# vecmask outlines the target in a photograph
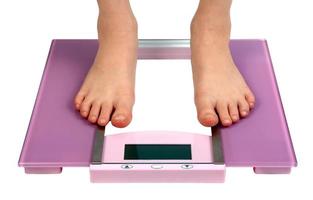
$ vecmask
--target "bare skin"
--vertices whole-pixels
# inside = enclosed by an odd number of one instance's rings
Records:
[[[135,76],[138,44],[137,39],[137,22],[131,10],[128,0],[98,0],[99,9],[98,30],[99,48],[95,60],[74,100],[75,106],[82,116],[91,122],[104,126],[111,120],[112,124],[117,127],[125,127],[130,123],[132,116],[132,109],[135,97],[134,91],[135,83]],[[195,102],[200,123],[205,126],[213,126],[220,122],[223,126],[228,126],[249,114],[255,103],[254,96],[236,67],[232,59],[228,45],[230,34],[230,12],[231,0],[200,0],[200,4],[191,24],[191,48],[192,54],[191,59],[193,70],[193,76],[195,92]]]
[[[74,101],[76,109],[79,110],[81,115],[93,123],[97,123],[104,127],[110,120],[113,125],[121,128],[126,126],[130,123],[132,116],[132,109],[135,97],[134,91],[135,83],[135,72],[137,57],[137,22],[132,12],[128,1],[122,0],[106,1],[108,0],[99,0],[98,34],[99,46],[97,54],[93,64],[86,77],[83,84],[76,96]]]
[[[234,63],[231,56],[229,46],[229,40],[231,27],[230,16],[230,12],[231,0],[200,0],[199,6],[191,24],[191,43],[193,75],[195,94],[195,102],[200,123],[205,126],[214,126],[220,121],[223,126],[229,126],[233,123],[238,121],[242,117],[246,117],[255,104],[255,98],[252,92],[247,85]]]

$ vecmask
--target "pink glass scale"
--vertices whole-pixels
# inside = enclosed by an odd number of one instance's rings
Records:
[[[80,116],[73,106],[73,99],[94,59],[98,45],[97,40],[53,40],[41,82],[19,161],[19,166],[24,167],[27,173],[60,173],[63,167],[72,166],[90,166],[96,126],[89,123]],[[297,162],[282,105],[266,40],[231,40],[230,45],[233,58],[237,66],[255,95],[257,100],[255,107],[249,116],[229,128],[217,127],[213,128],[213,135],[220,135],[225,165],[229,167],[253,167],[256,173],[289,173],[291,168],[296,166]],[[155,45],[155,40],[141,40],[141,46],[138,50],[138,59],[190,59],[190,50],[188,46],[180,45],[170,45],[175,44],[180,40],[168,40],[169,44]]]

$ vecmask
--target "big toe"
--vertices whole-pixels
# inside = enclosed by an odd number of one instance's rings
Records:
[[[218,122],[218,117],[215,111],[214,107],[215,106],[211,103],[197,102],[199,103],[196,103],[198,115],[198,119],[200,123],[204,126],[210,127],[215,126]]]
[[[207,112],[203,114],[198,117],[199,122],[204,126],[210,127],[215,126],[218,122],[218,118],[215,112],[216,111],[211,111]]]
[[[113,125],[116,127],[121,128],[125,127],[131,122],[132,116],[132,103],[128,102],[118,102],[120,103],[116,104],[114,113],[113,114],[111,120],[112,125]]]

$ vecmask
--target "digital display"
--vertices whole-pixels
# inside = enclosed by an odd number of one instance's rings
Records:
[[[125,144],[124,155],[124,160],[190,160],[192,159],[191,150],[191,145],[189,144]]]

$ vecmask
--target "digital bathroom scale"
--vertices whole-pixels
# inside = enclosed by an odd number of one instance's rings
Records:
[[[216,126],[212,128],[212,136],[195,133],[158,131],[132,132],[109,135],[104,134],[105,127],[99,127],[92,124],[80,116],[73,106],[73,100],[94,60],[98,46],[97,40],[52,40],[51,47],[42,78],[18,164],[29,174],[37,173],[61,173],[63,167],[89,167],[91,182],[223,182],[225,178],[225,170],[229,167],[252,167],[257,174],[283,174],[290,173],[292,167],[298,166],[280,97],[272,64],[266,40],[255,39],[247,40],[231,40],[230,45],[232,56],[236,65],[256,97],[257,101],[255,107],[248,117],[229,127]],[[174,39],[170,40],[151,39],[153,40],[139,40],[138,59],[190,59],[190,53],[189,40]]]

